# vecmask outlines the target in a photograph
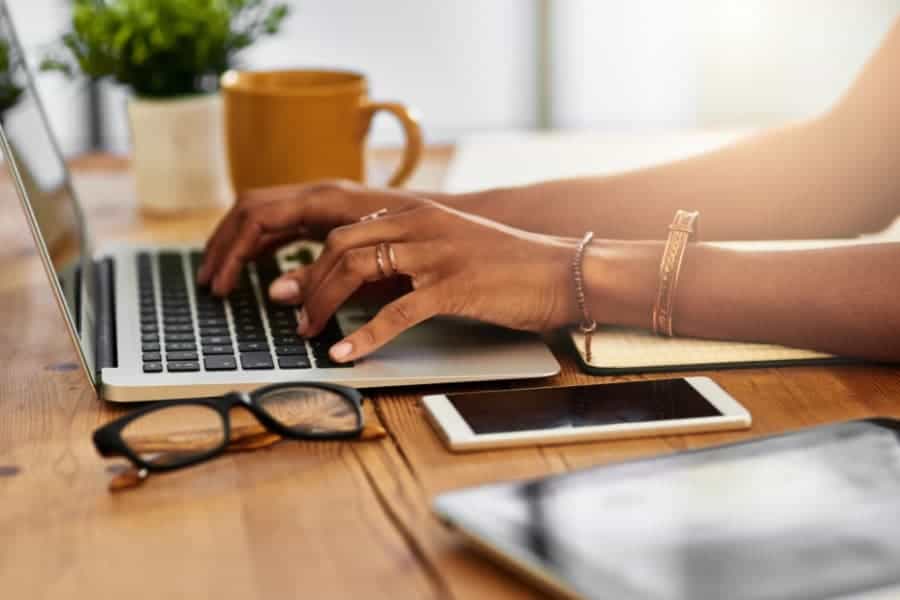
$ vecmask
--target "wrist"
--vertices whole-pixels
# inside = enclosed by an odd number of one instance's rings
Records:
[[[657,290],[659,263],[664,244],[659,242],[599,240],[590,245],[585,254],[583,263],[584,281],[588,305],[594,318],[601,323],[647,328],[651,321],[651,314]]]

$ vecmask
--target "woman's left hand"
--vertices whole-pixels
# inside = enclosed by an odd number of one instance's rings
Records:
[[[437,315],[466,317],[521,330],[543,331],[577,321],[578,314],[572,285],[571,262],[575,249],[575,242],[521,231],[435,203],[429,203],[424,206],[337,228],[328,235],[323,252],[314,264],[290,275],[301,283],[303,308],[298,318],[298,334],[308,337],[317,335],[340,306],[362,285],[382,279],[386,275],[408,275],[413,290],[383,307],[372,320],[331,349],[331,357],[338,362],[352,361],[371,353],[416,324]]]

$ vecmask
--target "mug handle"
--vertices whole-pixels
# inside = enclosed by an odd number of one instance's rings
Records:
[[[364,101],[361,109],[363,117],[363,132],[368,131],[371,120],[376,112],[383,110],[395,116],[400,122],[403,128],[406,140],[403,157],[400,165],[394,174],[389,179],[387,185],[393,187],[403,184],[412,174],[420,161],[423,149],[423,138],[417,112],[400,103],[392,102],[378,102]]]

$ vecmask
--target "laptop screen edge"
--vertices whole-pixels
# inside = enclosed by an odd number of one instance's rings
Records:
[[[93,290],[87,287],[94,281],[93,262],[93,244],[87,228],[82,207],[71,181],[71,175],[61,153],[58,141],[52,130],[31,71],[28,66],[25,53],[5,1],[0,0],[0,20],[6,24],[9,42],[16,50],[15,54],[21,62],[26,86],[33,97],[40,116],[42,126],[46,128],[56,154],[64,170],[64,184],[71,199],[76,218],[75,228],[83,250],[80,257],[81,276],[80,280],[81,314],[76,317],[71,310],[59,280],[31,203],[26,186],[2,123],[0,123],[0,146],[43,266],[58,306],[63,316],[67,330],[78,354],[82,368],[94,388],[98,388],[99,383],[95,365],[95,312]],[[83,335],[79,335],[76,322],[80,322]]]

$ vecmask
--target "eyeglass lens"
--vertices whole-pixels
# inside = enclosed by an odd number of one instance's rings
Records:
[[[146,414],[128,423],[121,432],[121,438],[126,445],[146,462],[161,466],[172,466],[185,463],[197,457],[202,456],[222,446],[225,441],[225,428],[223,419],[217,411],[210,407],[199,405],[177,405],[163,408]]]
[[[329,390],[311,387],[295,386],[276,389],[256,396],[257,405],[280,424],[298,433],[347,433],[358,429],[361,424],[358,410],[355,404],[343,395]]]

